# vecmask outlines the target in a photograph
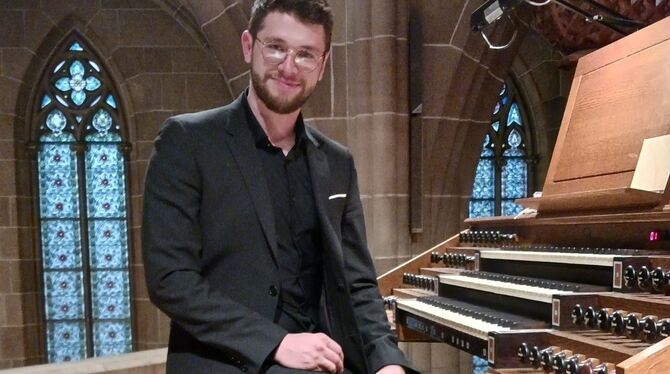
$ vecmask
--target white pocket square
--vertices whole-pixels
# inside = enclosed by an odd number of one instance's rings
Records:
[[[335,194],[330,196],[329,195],[328,199],[331,200],[339,198],[346,198],[347,194]]]

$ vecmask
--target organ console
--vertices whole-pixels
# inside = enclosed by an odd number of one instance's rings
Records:
[[[651,373],[670,373],[670,205],[670,180],[666,170],[664,186],[657,190],[642,189],[632,181],[639,179],[643,169],[638,163],[643,141],[670,135],[670,36],[670,17],[580,59],[575,74],[564,117],[541,197],[521,200],[521,204],[536,209],[537,213],[518,217],[493,217],[466,220],[467,229],[378,278],[379,285],[390,306],[399,339],[407,341],[428,341],[448,344],[489,361],[489,373],[513,373],[530,372],[624,374]]]

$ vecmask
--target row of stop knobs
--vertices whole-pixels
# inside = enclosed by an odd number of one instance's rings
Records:
[[[454,266],[464,266],[471,263],[474,263],[475,259],[475,256],[469,256],[465,254],[461,253],[448,253],[440,254],[437,252],[432,252],[430,260],[432,264],[442,263],[445,265]]]
[[[617,335],[624,335],[632,339],[639,339],[654,342],[670,336],[670,318],[659,319],[657,316],[651,315],[644,316],[640,313],[615,310],[612,308],[602,308],[597,311],[591,306],[585,308],[578,304],[573,309],[571,316],[574,324],[613,333]]]
[[[652,270],[646,266],[643,266],[638,269],[634,268],[631,264],[624,271],[623,275],[625,286],[628,288],[638,287],[644,291],[652,291],[658,293],[662,293],[666,291],[668,284],[670,284],[670,271],[666,272],[660,267],[658,267]]]
[[[402,283],[430,291],[436,291],[435,284],[436,286],[436,277],[427,275],[419,275],[411,273],[403,273]]]
[[[467,230],[459,233],[459,240],[461,243],[482,244],[493,244],[516,243],[518,240],[517,234],[510,234],[502,233],[498,231],[485,231]]]
[[[595,358],[588,358],[584,355],[579,353],[575,354],[569,350],[562,350],[558,347],[552,346],[541,349],[536,346],[529,347],[526,343],[522,343],[517,350],[517,355],[521,362],[530,364],[536,368],[541,368],[548,372],[552,371],[557,374],[611,374],[615,372],[615,365],[611,363],[601,363],[599,359]]]

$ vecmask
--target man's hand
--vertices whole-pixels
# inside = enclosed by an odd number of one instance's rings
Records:
[[[378,372],[377,370],[377,374],[405,374],[404,370],[401,366],[397,365],[390,365],[382,367]]]
[[[280,344],[276,351],[274,358],[275,361],[285,367],[296,369],[300,369],[316,371],[321,371],[338,374],[343,372],[344,366],[343,361],[344,359],[342,350],[339,344],[326,335],[321,333],[300,333],[296,334],[287,334]]]

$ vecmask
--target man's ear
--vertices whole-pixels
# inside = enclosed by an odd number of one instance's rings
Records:
[[[320,69],[320,71],[318,81],[322,81],[320,80],[322,79],[326,69],[326,65],[328,60],[330,56],[330,50],[324,55],[323,60]]]
[[[245,62],[247,63],[251,63],[251,59],[253,47],[253,38],[249,31],[245,30],[241,35],[241,42],[242,50]]]

